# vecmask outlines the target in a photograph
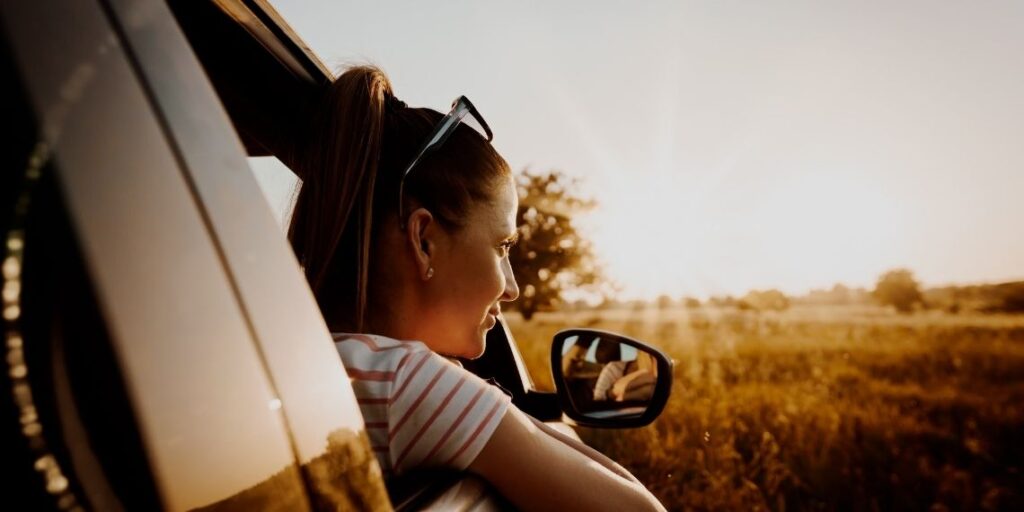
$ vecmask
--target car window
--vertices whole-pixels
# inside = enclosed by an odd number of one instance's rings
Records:
[[[287,227],[294,204],[294,200],[299,181],[293,172],[275,157],[252,157],[248,158],[249,165],[264,196],[274,215],[275,219],[283,231],[287,231]]]

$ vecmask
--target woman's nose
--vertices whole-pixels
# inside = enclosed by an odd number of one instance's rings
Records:
[[[507,257],[503,265],[503,271],[505,278],[505,288],[501,300],[509,302],[516,300],[519,295],[519,288]]]

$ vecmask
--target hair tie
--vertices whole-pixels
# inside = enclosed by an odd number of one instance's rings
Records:
[[[395,96],[391,94],[387,94],[385,100],[385,106],[388,110],[395,111],[406,108],[406,103]]]

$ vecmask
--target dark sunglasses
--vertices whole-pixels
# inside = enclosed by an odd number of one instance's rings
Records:
[[[441,147],[445,142],[455,131],[467,114],[472,116],[479,124],[486,134],[483,134],[488,142],[493,141],[493,135],[490,128],[471,102],[464,96],[460,96],[452,103],[452,107],[448,114],[437,124],[425,143],[410,164],[404,169],[399,185],[398,212],[401,229],[405,229],[405,219],[403,210],[404,188],[404,182],[409,173],[423,157]]]

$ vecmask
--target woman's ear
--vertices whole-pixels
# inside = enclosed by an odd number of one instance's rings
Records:
[[[437,225],[429,211],[424,208],[418,208],[409,214],[406,231],[406,240],[416,265],[418,275],[425,280],[429,280],[433,274],[432,258],[435,254],[436,248]]]

